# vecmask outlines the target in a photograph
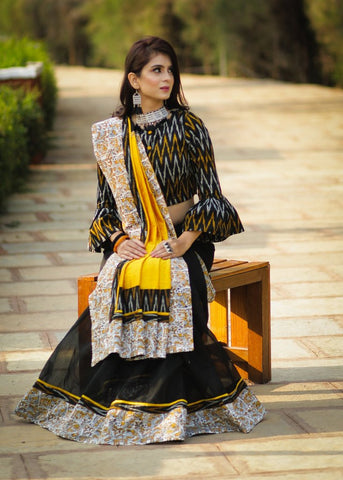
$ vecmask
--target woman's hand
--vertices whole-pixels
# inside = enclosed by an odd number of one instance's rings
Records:
[[[201,233],[200,231],[185,231],[176,239],[169,239],[158,244],[155,249],[150,253],[151,257],[166,259],[174,258],[183,256],[186,252],[191,246],[196,239]]]
[[[144,243],[142,241],[134,239],[126,239],[118,246],[117,250],[117,254],[122,258],[126,260],[138,259],[146,255],[147,253]]]

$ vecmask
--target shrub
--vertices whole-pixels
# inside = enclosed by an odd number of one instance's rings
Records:
[[[0,68],[7,68],[17,66],[24,66],[29,62],[43,62],[43,68],[41,76],[40,87],[29,91],[21,87],[14,88],[4,84],[0,86],[0,208],[3,208],[5,201],[12,191],[16,191],[23,183],[27,174],[30,161],[35,161],[46,153],[47,147],[47,131],[52,128],[55,112],[57,96],[57,90],[53,67],[42,45],[26,40],[17,40],[0,41]]]
[[[27,131],[27,149],[31,162],[36,162],[38,158],[41,158],[45,156],[47,148],[47,134],[44,115],[39,103],[39,95],[38,91],[26,92],[20,89],[17,92],[21,119],[23,124]]]
[[[13,191],[15,191],[27,173],[30,158],[28,148],[28,128],[24,124],[22,114],[23,107],[19,92],[7,87],[2,87],[0,91],[0,176],[1,180],[0,185],[0,205],[3,206],[7,196]],[[26,111],[28,115],[28,107],[26,104]]]
[[[38,42],[25,39],[16,39],[12,38],[0,42],[0,68],[6,68],[18,66],[25,66],[29,62],[43,62],[43,70],[41,76],[41,86],[42,106],[44,114],[44,119],[47,130],[52,128],[55,114],[57,97],[57,86],[52,62],[51,62],[44,46]]]

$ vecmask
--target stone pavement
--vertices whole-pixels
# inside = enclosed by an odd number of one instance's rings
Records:
[[[11,197],[7,213],[1,215],[0,286],[1,397],[0,479],[115,479],[119,480],[224,479],[343,479],[343,176],[343,91],[310,85],[294,85],[267,81],[188,76],[184,77],[184,90],[193,110],[205,120],[212,136],[223,190],[240,211],[246,232],[217,245],[217,255],[227,258],[270,261],[272,286],[272,356],[273,378],[271,383],[252,387],[269,412],[265,420],[249,435],[238,433],[195,437],[185,443],[136,447],[89,446],[60,439],[49,432],[16,418],[13,412],[16,402],[32,384],[53,348],[77,318],[76,280],[78,275],[98,270],[100,256],[86,251],[87,231],[95,204],[95,168],[90,141],[90,124],[111,115],[122,74],[116,71],[59,67],[57,73],[60,90],[58,116],[52,138],[53,147],[43,164],[33,166],[26,190]]]

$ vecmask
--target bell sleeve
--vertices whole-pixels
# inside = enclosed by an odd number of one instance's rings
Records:
[[[193,177],[196,184],[196,189],[199,200],[186,214],[183,225],[183,231],[202,231],[202,235],[198,238],[202,241],[220,242],[232,235],[240,233],[244,231],[243,225],[235,208],[222,193],[216,169],[212,143],[208,132],[201,119],[190,112],[189,111],[185,117],[185,135]]]

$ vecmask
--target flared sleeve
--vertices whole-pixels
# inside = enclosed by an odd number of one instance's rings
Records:
[[[88,246],[90,251],[99,252],[103,249],[111,247],[110,237],[113,233],[122,229],[122,224],[121,220],[112,191],[99,165],[97,165],[97,191],[96,208],[92,222],[89,229],[89,237]],[[98,127],[98,124],[95,124],[92,129],[92,137],[95,157],[98,161],[100,155],[106,154],[108,139],[103,128]]]
[[[192,171],[199,200],[186,214],[183,225],[183,230],[187,231],[201,231],[202,235],[198,238],[204,241],[219,242],[224,240],[230,236],[244,231],[243,225],[235,208],[222,193],[216,169],[212,143],[208,132],[201,119],[192,113],[188,111],[185,117],[185,134],[187,146],[190,158]]]

